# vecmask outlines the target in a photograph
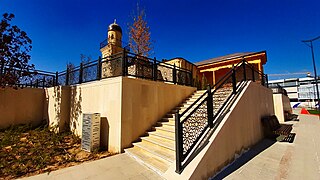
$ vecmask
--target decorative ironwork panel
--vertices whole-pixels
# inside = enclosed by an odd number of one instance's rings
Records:
[[[121,76],[122,74],[122,57],[118,57],[102,62],[102,78],[113,77],[117,76]]]
[[[208,124],[207,104],[207,102],[205,99],[199,107],[194,113],[189,116],[189,118],[184,121],[182,125],[183,141],[183,154],[185,155],[190,148],[195,144],[197,139],[201,134]]]
[[[161,63],[157,65],[158,70],[158,74],[157,79],[162,81],[173,82],[173,68],[165,65],[162,63]]]
[[[127,59],[128,75],[133,76],[149,79],[153,78],[152,77],[153,63],[148,60],[150,59],[143,59],[135,57],[128,57]]]
[[[225,84],[214,92],[212,97],[213,99],[213,107],[214,113],[218,111],[222,106],[225,102],[227,98],[231,95],[233,90],[232,85],[233,84],[227,83]]]

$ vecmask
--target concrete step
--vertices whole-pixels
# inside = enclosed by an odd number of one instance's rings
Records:
[[[134,148],[125,149],[125,152],[132,157],[142,164],[157,172],[157,173],[161,175],[167,171],[171,163],[159,157],[158,157],[151,153],[143,149],[136,147],[132,147]]]
[[[155,127],[156,131],[159,131],[172,132],[174,133],[175,131],[175,126],[171,126],[163,125],[165,126],[161,126]]]
[[[169,149],[174,151],[175,149],[175,143],[174,143],[175,141],[169,139],[157,137],[155,136],[150,136],[146,137],[141,137],[143,143],[145,141],[162,147]]]
[[[139,148],[149,152],[150,153],[163,159],[172,163],[175,159],[175,151],[167,149],[168,148],[164,148],[160,146],[159,146],[144,142],[139,142],[137,143],[133,143],[133,145]]]
[[[150,131],[152,132],[148,132],[149,136],[155,136],[159,138],[163,138],[168,139],[174,141],[175,141],[175,133],[171,132],[159,131]]]
[[[160,121],[156,123],[158,124],[156,125],[161,126],[171,126],[169,127],[173,126],[174,128],[175,124],[175,121],[169,121],[163,122],[165,121]]]

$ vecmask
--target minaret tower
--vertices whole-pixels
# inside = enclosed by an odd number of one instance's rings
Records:
[[[103,58],[108,56],[116,54],[122,52],[123,48],[122,47],[122,31],[121,27],[117,24],[116,25],[116,20],[114,20],[114,23],[110,24],[108,28],[107,38],[108,44],[100,49]]]

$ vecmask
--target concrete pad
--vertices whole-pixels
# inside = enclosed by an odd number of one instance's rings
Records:
[[[259,179],[263,180],[272,179],[303,179],[320,180],[320,137],[319,133],[320,127],[320,121],[317,116],[309,115],[299,115],[300,122],[286,122],[293,125],[293,132],[297,134],[293,143],[277,142],[272,142],[271,140],[265,139],[253,147],[234,162],[228,166],[214,177],[211,179]]]
[[[82,164],[47,173],[42,174],[34,176],[24,178],[22,179],[29,180],[38,180],[42,179],[57,180],[55,179],[64,180],[75,179],[79,180],[84,179],[92,179],[96,180],[103,179],[139,179],[144,180],[153,179],[151,180],[158,179],[163,179],[162,177],[153,171],[137,162],[126,154],[117,155],[98,160],[90,162],[85,162]]]

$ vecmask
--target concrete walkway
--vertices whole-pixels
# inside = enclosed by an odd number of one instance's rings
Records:
[[[158,174],[144,166],[140,164],[126,154],[117,155],[98,160],[90,162],[86,162],[80,165],[75,166],[66,168],[60,170],[54,171],[48,174],[47,173],[29,177],[22,179],[27,180],[40,180],[44,179],[67,180],[79,180],[88,179],[97,180],[102,179],[100,180],[112,179],[116,180],[120,179],[141,180],[146,180],[153,179],[151,180],[163,179]]]
[[[257,179],[261,180],[278,179],[290,179],[320,180],[320,121],[317,116],[307,115],[299,115],[300,122],[287,122],[293,124],[293,131],[296,135],[293,143],[277,142],[265,139],[252,148],[233,163],[227,167],[212,179],[234,179],[249,180]],[[101,179],[137,179],[141,180],[146,179],[161,179],[161,177],[153,171],[140,164],[126,154],[121,154],[92,162],[88,162],[75,166],[63,169],[46,174],[41,174],[23,179],[57,179],[61,180],[68,179],[92,179],[96,180]]]
[[[309,115],[299,115],[300,121],[288,122],[289,124],[293,124],[293,131],[296,135],[293,143],[279,142],[275,142],[266,139],[259,143],[251,149],[213,178],[214,179],[257,179],[261,180],[278,179],[299,180],[303,179],[308,180],[320,180],[320,121],[317,116]]]

